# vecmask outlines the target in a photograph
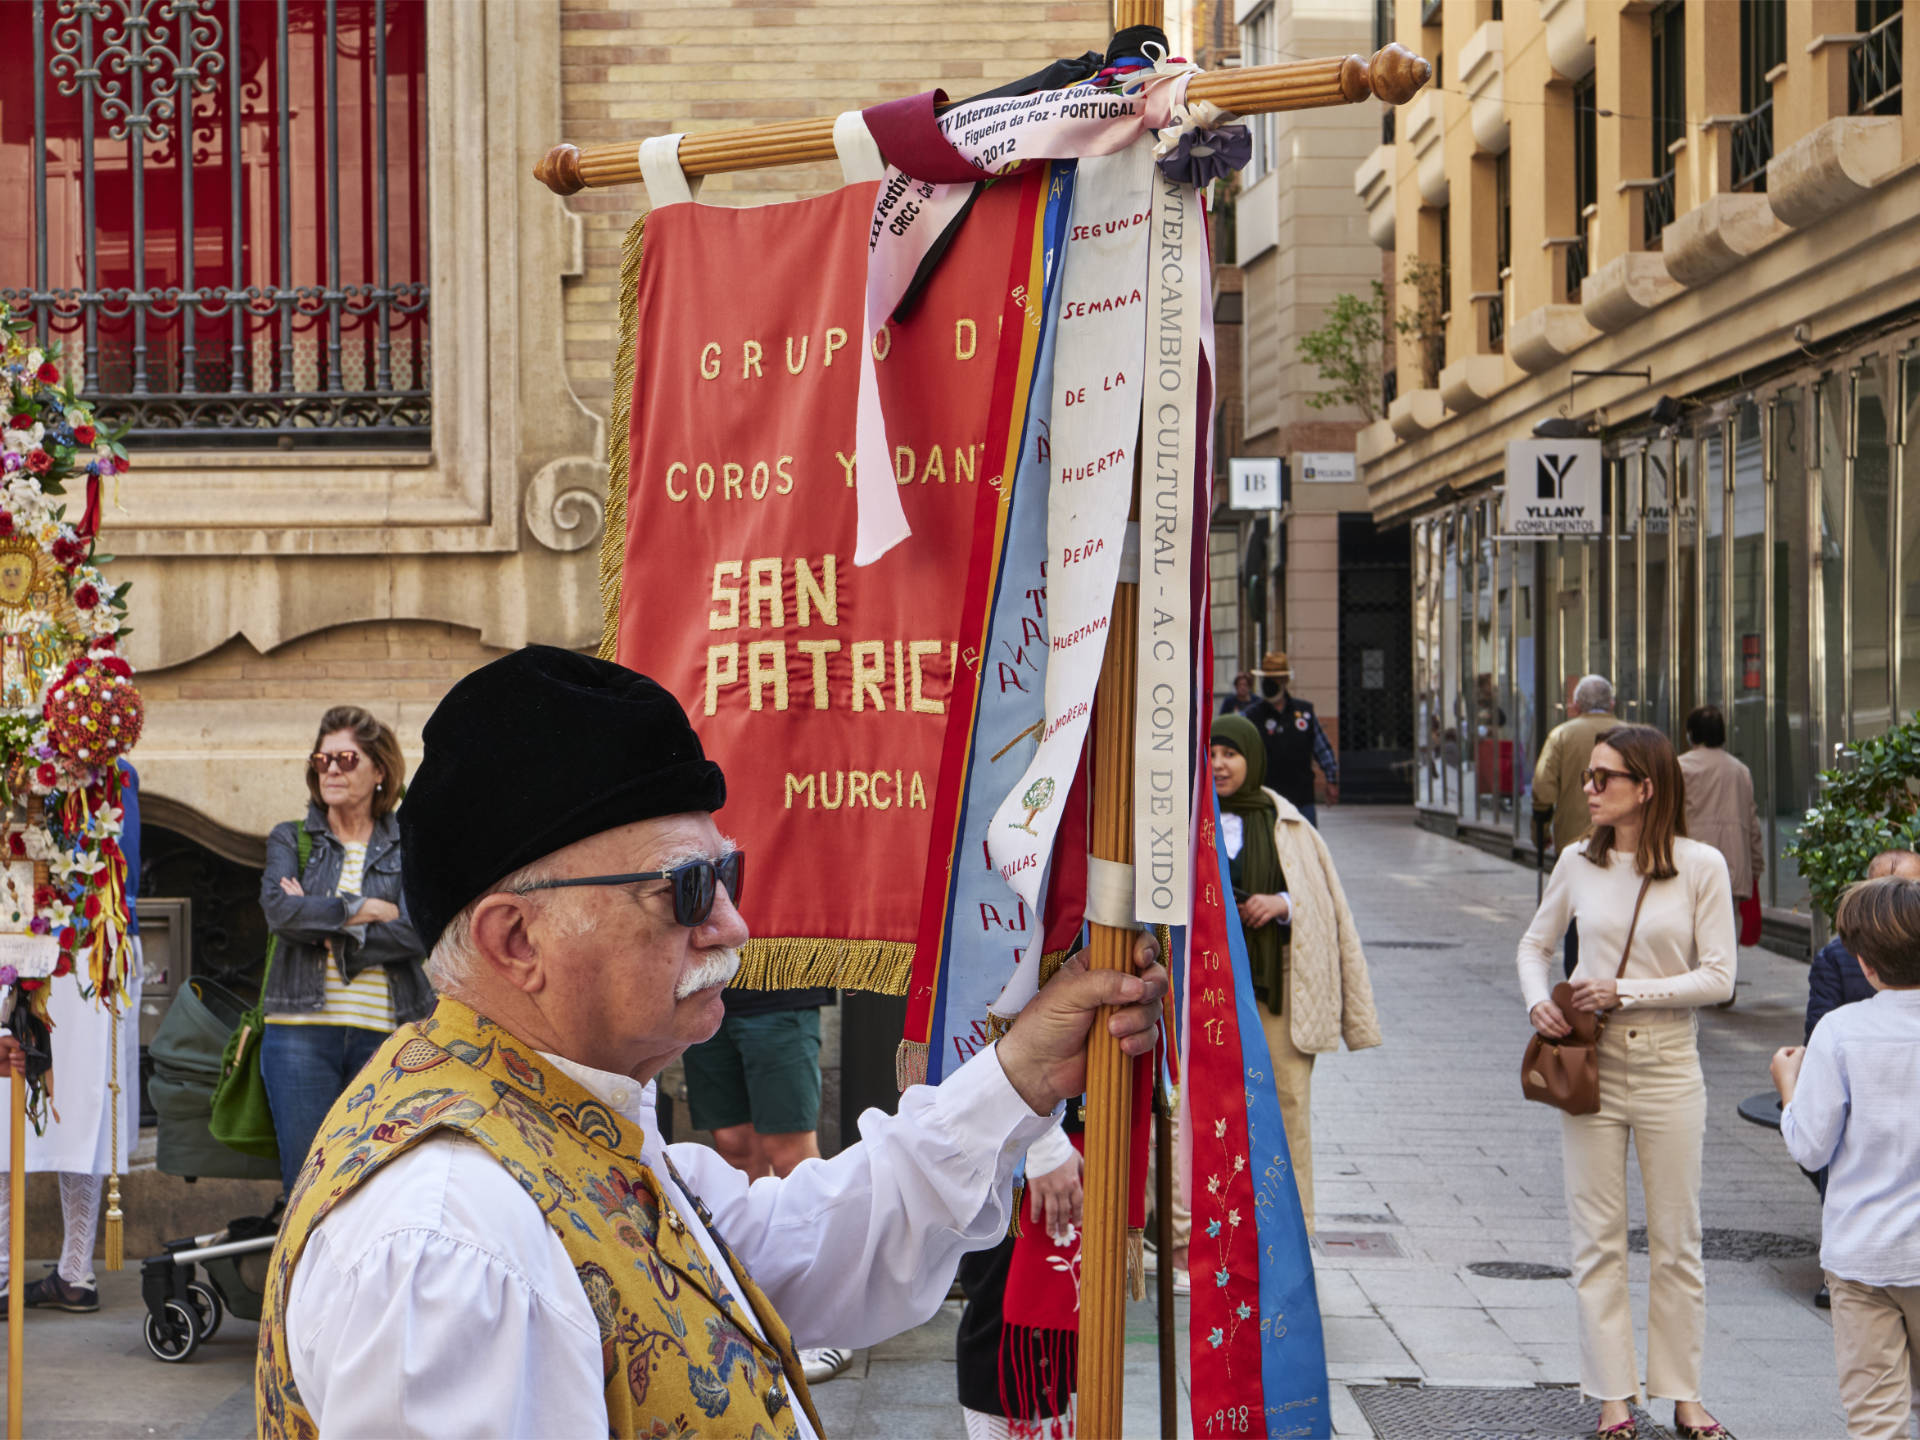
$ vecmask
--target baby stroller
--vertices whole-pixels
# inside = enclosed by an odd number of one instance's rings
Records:
[[[142,1296],[148,1311],[143,1332],[149,1351],[159,1360],[176,1364],[190,1360],[201,1343],[217,1332],[227,1312],[254,1322],[260,1319],[270,1254],[276,1239],[282,1210],[278,1203],[267,1217],[239,1217],[222,1230],[167,1243],[166,1253],[145,1260],[142,1266]],[[196,1265],[205,1269],[205,1280],[196,1277]]]
[[[278,1162],[231,1150],[213,1137],[208,1128],[212,1094],[226,1041],[248,1006],[238,995],[210,978],[194,977],[177,993],[150,1048],[154,1067],[148,1090],[158,1116],[157,1169],[186,1178],[278,1179]],[[283,1196],[266,1216],[237,1217],[220,1230],[165,1243],[166,1251],[142,1264],[142,1295],[147,1308],[145,1339],[150,1352],[163,1362],[184,1363],[217,1331],[227,1312],[247,1320],[259,1320],[269,1259],[284,1205]]]

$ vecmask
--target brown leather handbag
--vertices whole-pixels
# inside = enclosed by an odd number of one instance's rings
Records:
[[[1597,1044],[1606,1024],[1606,1014],[1575,1011],[1571,1003],[1572,984],[1563,981],[1553,988],[1551,1000],[1571,1025],[1571,1034],[1554,1040],[1535,1031],[1525,1053],[1521,1070],[1523,1097],[1579,1116],[1598,1112],[1600,1105]],[[1644,899],[1653,879],[1646,876],[1641,885],[1623,952],[1615,977],[1616,983],[1625,973]]]

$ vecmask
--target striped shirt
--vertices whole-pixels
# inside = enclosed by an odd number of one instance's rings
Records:
[[[323,1004],[321,1010],[269,1015],[269,1024],[332,1025],[389,1033],[396,1027],[386,969],[381,965],[370,966],[350,981],[344,978],[334,941],[328,941]],[[367,846],[364,842],[343,842],[344,859],[336,894],[357,901],[364,874]]]

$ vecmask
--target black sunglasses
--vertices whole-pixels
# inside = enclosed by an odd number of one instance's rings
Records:
[[[719,885],[723,885],[736,908],[741,902],[745,852],[737,849],[716,861],[702,856],[666,870],[540,881],[521,888],[520,894],[540,890],[589,886],[618,886],[663,879],[671,881],[674,915],[677,923],[689,929],[703,924],[711,914]]]

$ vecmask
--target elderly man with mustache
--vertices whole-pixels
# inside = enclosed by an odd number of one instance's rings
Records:
[[[256,1378],[256,1416],[263,1435],[585,1435],[807,1437],[819,1435],[794,1346],[871,1343],[929,1319],[947,1294],[960,1256],[1006,1234],[1014,1164],[1084,1083],[1086,1035],[1099,1013],[1129,1055],[1150,1051],[1165,976],[1143,940],[1137,976],[1069,967],[1043,990],[1007,1035],[936,1088],[910,1088],[893,1117],[870,1111],[847,1151],[753,1183],[703,1146],[663,1145],[655,1123],[653,1079],[677,1053],[714,1033],[747,929],[740,912],[745,857],[714,824],[726,790],[678,703],[651,679],[571,652],[537,646],[499,659],[456,684],[425,727],[426,756],[401,810],[406,894],[441,1000],[429,1018],[397,1030],[324,1121],[290,1200],[270,1270]]]

